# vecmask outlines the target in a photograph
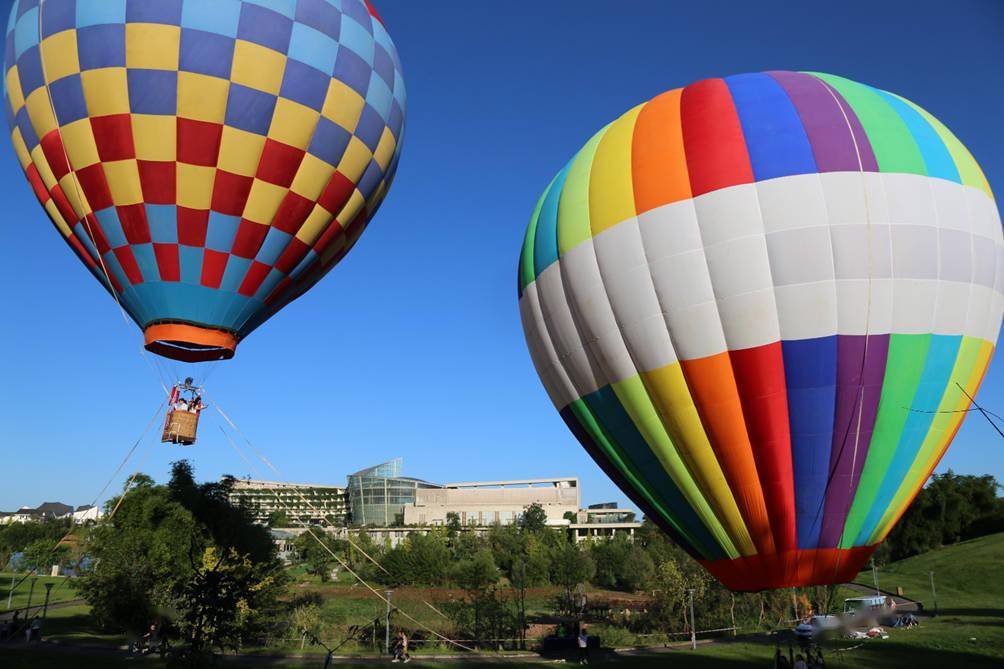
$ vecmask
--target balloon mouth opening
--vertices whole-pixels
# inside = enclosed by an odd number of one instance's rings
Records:
[[[233,333],[219,329],[180,323],[159,323],[146,326],[144,330],[145,348],[149,351],[168,358],[184,362],[203,362],[230,359],[234,356],[238,339]]]

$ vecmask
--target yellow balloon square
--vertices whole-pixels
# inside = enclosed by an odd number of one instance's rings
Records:
[[[15,64],[8,71],[5,79],[8,101],[13,115],[16,115],[24,104],[24,99],[17,67]]]
[[[382,172],[386,172],[395,150],[396,146],[396,141],[393,134],[389,128],[385,127],[381,136],[380,140],[374,153],[374,159],[380,167]]]
[[[178,162],[176,166],[176,173],[177,205],[193,209],[201,209],[206,210],[210,208],[216,171],[216,167],[199,166]]]
[[[40,144],[30,151],[31,161],[35,165],[41,179],[47,190],[51,191],[57,182],[54,174],[43,152]]]
[[[135,159],[103,162],[102,164],[114,205],[119,206],[141,203],[143,199],[142,191],[137,162]]]
[[[130,112],[126,69],[122,67],[109,67],[82,71],[80,75],[87,109],[90,116],[100,116],[118,114],[125,114]]]
[[[181,28],[177,26],[147,23],[130,23],[125,25],[126,53],[126,67],[133,68],[168,70],[178,70],[179,60]]]
[[[62,177],[59,181],[59,185],[72,208],[78,218],[82,218],[87,214],[93,212],[85,196],[76,179],[74,173],[70,172]]]
[[[287,59],[285,55],[260,45],[238,39],[235,43],[232,65],[231,80],[242,85],[278,96],[281,85],[285,64]]]
[[[61,127],[59,133],[71,167],[76,171],[100,161],[98,151],[89,118],[83,118]]]
[[[346,84],[336,79],[331,79],[321,113],[324,117],[334,122],[351,133],[355,131],[365,104],[364,98]]]
[[[373,156],[367,146],[360,140],[353,135],[350,140],[342,157],[342,159],[337,167],[339,172],[346,176],[352,182],[357,183],[364,172]]]
[[[141,160],[154,161],[176,161],[176,149],[177,119],[173,116],[142,114],[133,114],[131,120],[134,144],[136,151],[136,157]]]
[[[218,162],[218,167],[228,172],[244,176],[254,176],[265,142],[265,137],[230,126],[223,126]]]
[[[317,111],[293,101],[281,97],[277,100],[268,134],[268,137],[293,147],[305,150],[309,144],[320,115]]]
[[[288,189],[255,178],[250,190],[243,214],[243,218],[256,223],[270,225],[280,204]]]
[[[332,221],[333,215],[318,204],[313,209],[307,219],[298,231],[296,235],[297,239],[311,247],[317,239],[329,224],[338,225]]]
[[[341,211],[337,213],[336,219],[343,228],[347,227],[363,207],[365,203],[365,201],[360,191],[356,188],[352,193],[348,201],[343,207]]]
[[[36,90],[28,96],[26,103],[27,111],[36,135],[40,140],[45,137],[48,133],[57,128],[56,120],[53,114],[53,109],[47,94],[47,90],[43,87]]]
[[[305,154],[291,185],[291,191],[309,200],[316,200],[328,183],[335,170],[333,166],[311,154]]]
[[[11,132],[11,140],[22,169],[26,170],[31,163],[31,157],[19,129],[16,125]]]
[[[230,84],[228,80],[202,74],[184,71],[178,71],[177,109],[179,117],[195,120],[216,123],[223,123],[225,118],[228,93]]]
[[[41,40],[40,51],[45,78],[50,83],[65,77],[80,72],[76,32],[75,30],[65,30]]]

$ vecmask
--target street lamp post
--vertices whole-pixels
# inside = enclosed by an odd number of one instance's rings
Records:
[[[692,650],[696,650],[696,623],[694,611],[694,589],[689,589],[690,601],[690,610],[691,644]]]
[[[392,608],[391,599],[394,591],[386,591],[385,593],[387,602],[385,626],[385,653],[390,655],[390,624]]]
[[[16,573],[12,572],[11,582],[11,586],[9,592],[7,606],[8,611],[12,607],[12,597],[15,587]]]
[[[934,615],[937,616],[938,614],[938,606],[935,585],[934,576],[934,572],[930,570],[929,574],[933,600],[935,612]]]
[[[30,615],[30,611],[33,594],[34,587],[37,580],[37,576],[32,576],[31,580],[28,599],[27,605],[25,611],[25,619]]]
[[[46,582],[45,585],[46,590],[45,595],[45,599],[43,609],[43,614],[42,616],[43,620],[46,619],[47,614],[47,610],[49,602],[51,591],[55,583],[50,582]]]

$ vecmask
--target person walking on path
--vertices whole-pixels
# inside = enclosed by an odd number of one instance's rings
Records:
[[[403,631],[399,631],[397,635],[392,662],[402,662],[406,663],[410,661],[410,656],[408,652],[408,639],[406,635]]]

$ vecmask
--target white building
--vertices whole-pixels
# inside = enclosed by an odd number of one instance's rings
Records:
[[[565,515],[578,513],[580,502],[578,479],[573,477],[455,483],[448,483],[439,488],[418,488],[414,502],[404,506],[403,525],[447,525],[449,514],[456,514],[462,526],[484,527],[515,522],[529,505],[539,504],[547,515],[547,524],[552,526],[569,525]]]

